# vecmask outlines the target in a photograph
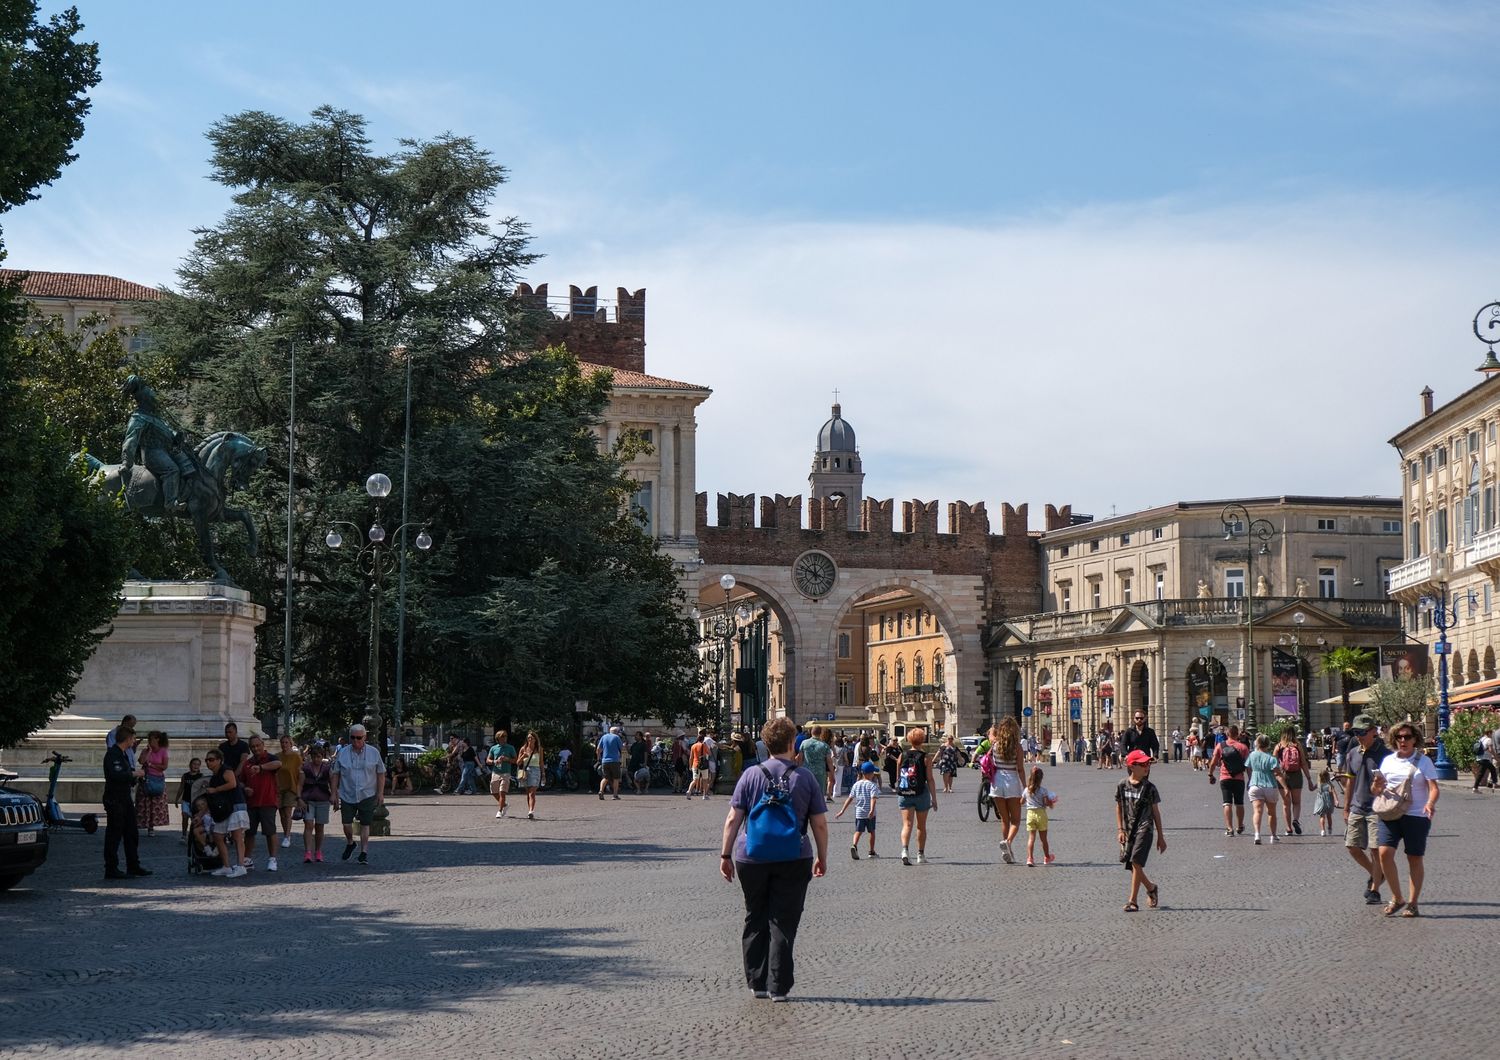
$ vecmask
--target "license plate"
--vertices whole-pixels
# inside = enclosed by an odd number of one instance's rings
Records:
[[[16,840],[18,845],[34,844],[36,842],[38,833],[36,832],[21,832],[17,834]]]

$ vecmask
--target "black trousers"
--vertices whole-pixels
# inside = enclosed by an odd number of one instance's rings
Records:
[[[126,864],[127,869],[134,869],[140,866],[138,847],[138,830],[134,806],[128,799],[122,800],[117,799],[105,801],[106,823],[104,842],[104,862],[106,871],[119,871],[118,852],[123,839]]]
[[[1484,760],[1477,760],[1475,766],[1475,779],[1472,791],[1477,791],[1481,785],[1485,783],[1486,774],[1488,774],[1490,786],[1494,786],[1496,779],[1496,769],[1493,762]]]
[[[788,994],[794,983],[793,949],[812,872],[812,858],[793,861],[756,864],[737,862],[736,868],[744,896],[746,909],[742,939],[743,956],[747,983],[752,990],[765,990],[778,995]]]

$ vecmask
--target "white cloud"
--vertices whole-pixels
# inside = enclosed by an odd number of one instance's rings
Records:
[[[1031,502],[1035,528],[1047,501],[1100,515],[1177,500],[1269,493],[1394,494],[1400,485],[1389,437],[1416,417],[1420,387],[1431,383],[1443,402],[1474,383],[1483,349],[1468,332],[1470,316],[1488,297],[1500,256],[1445,237],[1452,220],[1435,204],[1348,201],[1181,214],[1167,206],[1090,210],[1048,219],[976,226],[760,224],[680,218],[673,237],[654,246],[597,243],[555,254],[532,271],[537,280],[648,288],[648,371],[714,387],[700,414],[698,485],[709,492],[804,493],[814,440],[836,386],[861,443],[868,497],[987,500],[997,529],[999,501]]]

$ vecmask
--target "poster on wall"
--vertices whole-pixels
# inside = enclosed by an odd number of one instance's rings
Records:
[[[1428,646],[1420,644],[1408,644],[1404,645],[1384,645],[1379,648],[1379,673],[1382,678],[1395,679],[1420,677],[1428,673]]]
[[[1293,654],[1272,647],[1271,654],[1271,685],[1273,709],[1276,717],[1297,717],[1300,712],[1300,689],[1298,660]]]
[[[1037,690],[1037,697],[1039,712],[1043,715],[1050,715],[1052,712],[1053,698],[1053,691],[1051,686],[1043,686]]]

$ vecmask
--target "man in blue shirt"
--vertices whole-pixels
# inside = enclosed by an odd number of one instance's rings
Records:
[[[622,774],[622,756],[624,745],[620,726],[611,726],[608,732],[601,736],[596,747],[596,757],[601,766],[602,776],[598,791],[599,800],[604,800],[606,788],[611,788],[614,800],[620,800],[619,790]]]

